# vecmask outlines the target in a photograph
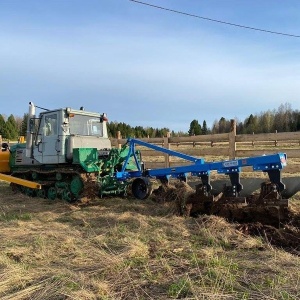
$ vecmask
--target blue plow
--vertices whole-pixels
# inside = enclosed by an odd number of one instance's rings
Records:
[[[210,175],[211,171],[217,171],[218,173],[228,175],[231,185],[226,187],[226,197],[234,198],[239,197],[244,188],[241,182],[240,175],[244,167],[252,167],[253,171],[262,172],[267,173],[271,186],[270,190],[274,192],[281,193],[285,190],[285,185],[282,181],[281,175],[281,171],[287,164],[287,157],[285,153],[277,153],[275,154],[216,162],[205,162],[204,159],[191,156],[142,141],[137,139],[129,138],[127,142],[129,148],[129,152],[121,170],[116,172],[116,178],[121,181],[127,180],[133,178],[132,190],[135,197],[139,199],[145,199],[150,195],[151,185],[149,179],[154,178],[159,180],[164,184],[168,184],[171,178],[176,178],[187,183],[187,176],[198,176],[201,180],[201,186],[204,194],[208,194],[213,192],[213,188],[210,181]],[[135,145],[141,146],[183,159],[191,163],[184,166],[154,169],[145,169],[143,164],[136,155]],[[136,171],[127,171],[126,166],[130,159],[135,161],[136,167]]]

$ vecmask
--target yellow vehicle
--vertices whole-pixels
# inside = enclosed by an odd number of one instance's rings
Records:
[[[0,173],[9,173],[10,171],[9,162],[10,154],[9,150],[4,148],[2,144],[2,151],[0,153]]]
[[[10,154],[9,147],[7,143],[2,143],[1,148],[2,148],[0,154],[0,180],[3,180],[29,188],[36,189],[41,189],[41,184],[30,181],[25,179],[19,178],[9,175],[11,172],[10,163],[9,165],[10,159]]]

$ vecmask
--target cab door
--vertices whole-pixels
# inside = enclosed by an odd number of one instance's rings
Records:
[[[39,128],[38,136],[37,145],[34,151],[34,156],[36,160],[43,164],[56,164],[65,162],[64,156],[63,145],[61,136],[59,131],[61,127],[59,126],[61,123],[61,116],[60,111],[44,113],[41,119],[41,122]]]
[[[58,112],[53,112],[49,114],[45,114],[43,127],[42,150],[43,163],[59,163],[59,161],[58,154],[59,156],[58,142],[59,138],[58,133]]]

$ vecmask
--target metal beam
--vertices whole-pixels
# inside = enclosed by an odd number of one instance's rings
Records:
[[[188,155],[184,154],[180,152],[175,151],[168,149],[155,145],[136,139],[130,138],[127,141],[131,144],[129,145],[136,144],[149,148],[154,150],[157,151],[168,154],[171,156],[179,157],[180,158],[193,162],[197,164],[204,164],[204,159],[195,157]]]
[[[24,179],[19,178],[9,175],[1,174],[0,172],[0,180],[2,180],[13,183],[24,186],[35,189],[42,189],[42,185],[38,183]]]

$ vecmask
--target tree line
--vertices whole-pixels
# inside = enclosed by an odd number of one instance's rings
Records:
[[[108,122],[107,126],[108,130],[108,133],[109,137],[117,137],[118,132],[119,130],[123,138],[132,137],[139,138],[150,137],[148,138],[162,137],[166,136],[170,131],[169,128],[157,128],[149,127],[137,126],[133,127],[128,124],[124,123],[114,122]]]
[[[292,110],[290,103],[280,104],[279,109],[270,110],[256,114],[251,114],[241,122],[237,117],[236,119],[237,129],[237,134],[267,133],[276,132],[291,132],[300,130],[300,110]],[[123,138],[131,137],[142,138],[146,137],[153,138],[166,136],[170,130],[169,128],[158,128],[138,126],[134,127],[123,122],[110,122],[107,124],[109,137],[116,137],[119,130]],[[192,120],[187,131],[185,132],[181,131],[179,132],[171,131],[172,136],[204,135],[208,134],[225,133],[230,131],[231,121],[232,120],[221,117],[220,119],[213,121],[212,128],[208,128],[206,120],[200,122],[196,119]],[[22,117],[11,115],[7,117],[6,115],[0,113],[0,133],[3,139],[11,140],[15,140],[20,136],[26,136],[28,114],[26,114]]]
[[[250,114],[244,121],[240,121],[237,117],[236,119],[237,129],[237,134],[267,133],[282,132],[292,132],[300,130],[300,110],[292,110],[291,104],[287,103],[279,105],[278,109],[270,110],[256,114]],[[230,120],[223,117],[218,120],[214,121],[212,126],[211,133],[224,133],[230,131]]]

